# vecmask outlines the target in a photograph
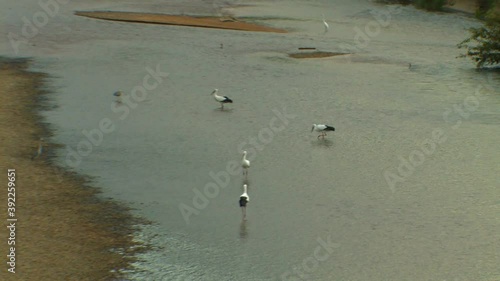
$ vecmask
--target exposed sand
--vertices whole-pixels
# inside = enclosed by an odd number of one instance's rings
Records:
[[[286,30],[263,26],[255,24],[239,21],[233,18],[198,17],[158,14],[142,13],[120,12],[100,12],[97,11],[93,12],[75,12],[76,15],[108,20],[134,22],[160,24],[175,25],[199,27],[210,28],[226,29],[248,31],[270,32],[281,33],[286,33]]]
[[[133,220],[125,208],[111,202],[101,200],[96,197],[97,189],[86,186],[82,178],[60,170],[49,163],[50,159],[44,154],[38,159],[31,160],[41,136],[48,137],[49,133],[40,122],[35,110],[36,100],[43,100],[44,94],[39,90],[45,77],[42,73],[33,73],[25,71],[29,63],[23,60],[8,61],[0,59],[0,90],[3,94],[0,106],[0,167],[2,171],[1,184],[4,188],[0,194],[2,217],[7,219],[7,169],[16,169],[16,245],[16,274],[9,273],[4,261],[0,275],[0,280],[109,280],[118,277],[109,270],[125,268],[130,259],[119,253],[109,251],[113,249],[129,249],[133,244],[131,235]],[[4,238],[0,245],[0,250],[5,260],[8,253],[7,236],[7,228],[3,227],[1,233]],[[45,149],[50,150],[55,145],[46,143]]]

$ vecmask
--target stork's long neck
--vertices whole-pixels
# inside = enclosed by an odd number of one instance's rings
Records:
[[[245,185],[243,186],[244,190],[244,194],[248,193],[247,192],[247,185]]]

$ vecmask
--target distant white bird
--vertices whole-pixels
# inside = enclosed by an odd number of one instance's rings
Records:
[[[246,206],[250,199],[247,193],[247,186],[245,183],[243,186],[244,191],[243,194],[240,195],[239,204],[242,209],[243,219],[244,220],[246,220]]]
[[[327,33],[329,30],[329,26],[325,19],[324,14],[322,14],[323,20],[324,29],[324,33]]]
[[[214,91],[210,94],[213,95],[214,99],[221,104],[221,110],[225,109],[224,108],[224,104],[227,103],[233,103],[233,102],[229,97],[225,96],[223,96],[217,95],[218,91],[218,89],[214,89]]]
[[[313,126],[311,132],[316,131],[321,133],[318,137],[318,138],[322,137],[324,139],[325,136],[327,131],[335,131],[335,128],[331,126],[322,124],[313,124]]]
[[[241,164],[243,168],[243,175],[247,176],[248,174],[248,169],[250,166],[250,161],[246,159],[247,151],[243,151],[243,156]]]
[[[43,152],[43,138],[40,138],[38,146],[36,153],[32,156],[31,160],[34,160],[40,156]]]

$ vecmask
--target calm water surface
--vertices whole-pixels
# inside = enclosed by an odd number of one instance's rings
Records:
[[[468,35],[466,29],[480,23],[461,14],[431,14],[408,7],[388,7],[367,1],[265,1],[231,10],[237,15],[293,31],[287,34],[257,33],[102,21],[72,16],[74,10],[152,11],[166,13],[215,14],[221,3],[168,1],[131,2],[105,1],[66,4],[30,42],[20,45],[19,55],[35,57],[35,69],[49,73],[56,109],[43,113],[56,130],[55,140],[68,146],[59,152],[61,165],[73,164],[75,171],[92,176],[95,185],[103,188],[104,195],[131,204],[138,214],[156,223],[138,234],[138,238],[152,243],[156,250],[143,255],[128,279],[139,280],[500,280],[499,259],[499,175],[500,103],[498,74],[475,70],[471,61],[458,59],[456,45]],[[245,178],[237,171],[204,201],[194,196],[217,183],[212,175],[218,174],[224,182],[228,163],[239,162],[242,150],[247,150],[252,161],[248,179],[250,200],[247,221],[243,223],[237,201]],[[144,76],[156,68],[165,73],[136,106],[115,105],[112,93],[121,88],[128,96],[134,87],[143,85]],[[20,33],[21,16],[30,17],[41,8],[27,1],[19,1],[6,14],[5,29]],[[300,47],[314,47],[326,51],[352,51],[351,55],[324,59],[296,60],[286,56]],[[81,145],[86,139],[82,132],[96,130],[103,119],[111,121],[115,129],[90,149]],[[222,113],[209,94],[215,88],[235,101]],[[337,128],[322,141],[309,131],[313,123],[327,123]],[[69,149],[78,149],[89,151],[77,165],[68,155]],[[180,204],[198,209],[186,219],[179,210]],[[4,41],[0,46],[4,55],[14,55],[10,45]],[[323,34],[322,13],[330,24],[330,32]]]

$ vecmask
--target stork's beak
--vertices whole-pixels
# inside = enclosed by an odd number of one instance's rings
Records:
[[[312,133],[314,129],[314,125],[313,124],[311,131]]]

